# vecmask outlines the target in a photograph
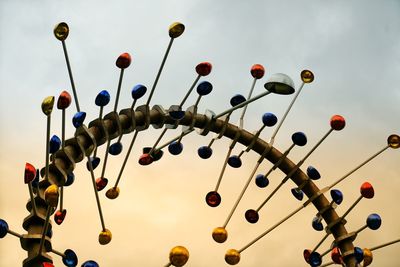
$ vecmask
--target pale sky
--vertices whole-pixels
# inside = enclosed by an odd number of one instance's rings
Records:
[[[179,103],[196,76],[194,69],[199,62],[208,61],[213,64],[213,71],[206,79],[214,85],[214,91],[199,104],[201,112],[208,108],[218,113],[229,107],[229,98],[238,93],[247,96],[252,80],[248,70],[256,62],[266,67],[266,75],[256,86],[254,95],[265,91],[263,85],[271,74],[280,72],[291,76],[297,88],[301,84],[299,75],[302,69],[312,69],[316,80],[305,87],[280,131],[275,146],[283,152],[289,146],[291,133],[304,130],[310,140],[304,148],[295,148],[290,157],[295,162],[301,159],[328,130],[330,116],[341,113],[346,119],[346,129],[333,133],[304,164],[316,166],[323,176],[316,184],[321,188],[330,184],[385,146],[387,137],[393,133],[399,134],[400,94],[400,1],[180,1],[17,1],[1,0],[0,5],[0,159],[0,217],[8,222],[11,229],[22,234],[22,221],[28,214],[24,206],[29,197],[27,186],[23,182],[23,169],[27,161],[39,168],[44,165],[46,120],[40,108],[43,99],[50,95],[58,96],[65,89],[72,94],[61,44],[52,34],[54,25],[63,20],[69,24],[70,34],[66,42],[82,110],[87,112],[89,121],[99,115],[93,101],[99,91],[107,89],[113,97],[105,112],[112,110],[119,74],[114,62],[120,53],[127,52],[133,56],[132,64],[125,72],[119,108],[130,107],[130,90],[137,82],[151,87],[169,40],[167,27],[177,20],[185,24],[186,30],[174,43],[152,101],[165,107]],[[230,141],[224,138],[216,143],[212,158],[204,161],[197,156],[197,147],[208,144],[213,135],[204,137],[194,134],[183,140],[185,146],[182,155],[172,157],[167,150],[161,162],[145,167],[136,164],[143,146],[152,146],[161,131],[151,129],[139,136],[121,182],[121,196],[113,202],[100,193],[106,225],[114,233],[110,245],[100,246],[97,241],[101,227],[89,174],[83,163],[77,164],[75,184],[65,190],[66,221],[60,226],[53,224],[53,247],[60,252],[70,247],[78,254],[80,264],[89,259],[95,260],[102,266],[164,266],[168,261],[169,250],[176,245],[183,245],[190,251],[190,258],[186,267],[227,266],[224,260],[225,251],[230,248],[239,249],[300,205],[290,193],[293,183],[286,184],[260,214],[260,222],[250,226],[243,218],[244,211],[257,206],[284,177],[278,170],[271,176],[269,188],[259,189],[252,183],[228,226],[229,238],[225,244],[216,244],[211,237],[212,228],[222,225],[259,156],[251,152],[244,156],[240,170],[228,167],[221,185],[222,205],[213,209],[205,205],[204,196],[214,188]],[[375,186],[376,196],[373,200],[362,200],[347,218],[347,231],[355,231],[364,225],[369,213],[379,213],[383,220],[381,229],[362,231],[355,242],[356,246],[371,247],[400,238],[398,207],[400,188],[399,150],[389,149],[337,187],[344,192],[344,202],[337,210],[340,215],[358,198],[360,185],[366,180]],[[238,266],[306,266],[301,251],[315,246],[323,234],[312,229],[311,221],[317,210],[309,207],[245,251]],[[274,112],[280,120],[292,96],[269,96],[248,107],[245,128],[251,131],[258,130],[263,112]],[[27,257],[17,238],[8,235],[0,241],[0,267],[17,266]],[[374,252],[373,266],[395,267],[399,265],[399,244]],[[124,156],[124,152],[118,157],[110,156],[106,177],[114,183]],[[61,113],[55,110],[52,119],[52,133],[61,136]],[[72,105],[67,111],[67,137],[74,135],[70,120],[76,108]],[[257,173],[265,173],[272,165],[265,161]],[[332,240],[331,236],[319,250],[324,253]],[[268,139],[273,130],[267,128],[260,137]],[[63,266],[60,257],[53,254],[55,266]],[[177,130],[168,133],[164,141],[178,134]],[[123,137],[125,151],[131,139]],[[236,123],[239,115],[237,111],[230,121]],[[233,153],[238,153],[244,147],[238,146]],[[98,154],[104,156],[104,146]],[[192,95],[188,103],[195,103]],[[95,175],[100,176],[100,166]]]

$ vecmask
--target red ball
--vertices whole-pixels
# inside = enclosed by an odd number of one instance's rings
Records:
[[[195,67],[197,73],[201,76],[206,76],[211,73],[212,67],[211,63],[207,62],[201,62],[203,63],[199,63],[196,67],[196,69]]]
[[[120,55],[116,61],[116,66],[119,68],[124,69],[130,66],[131,62],[131,57],[129,53],[124,53]]]
[[[60,95],[57,102],[57,108],[60,109],[65,109],[69,107],[71,103],[71,96],[67,91],[63,91]]]
[[[361,186],[360,190],[361,194],[364,198],[370,199],[374,197],[374,189],[372,185],[368,182],[364,182]]]
[[[342,130],[345,126],[345,121],[344,117],[343,117],[339,115],[335,115],[331,117],[330,124],[331,128],[337,131],[338,131]]]
[[[154,161],[153,157],[149,154],[146,153],[141,155],[138,162],[140,163],[138,164],[145,166],[150,164]]]
[[[260,64],[256,64],[254,65],[253,65],[250,72],[252,76],[256,79],[260,79],[264,76],[265,72],[265,71],[264,67]]]
[[[35,179],[36,175],[36,169],[32,164],[28,163],[26,163],[25,168],[24,180],[25,184],[27,184],[31,182]]]
[[[311,252],[311,250],[309,249],[305,249],[303,252],[303,256],[306,262],[308,263],[310,262],[309,260]]]
[[[63,209],[62,211],[58,210],[54,215],[54,220],[56,224],[60,225],[64,220],[66,216],[67,210]]]
[[[342,264],[343,261],[342,258],[340,251],[338,247],[334,247],[331,252],[331,258],[334,263],[338,264]]]

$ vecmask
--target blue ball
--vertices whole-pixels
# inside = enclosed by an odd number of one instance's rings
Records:
[[[173,141],[175,142],[170,143],[169,147],[168,145],[168,150],[172,155],[176,155],[180,154],[183,150],[183,144],[179,142]]]
[[[380,215],[373,213],[375,214],[370,214],[367,218],[366,223],[369,229],[376,230],[380,228],[382,221]]]
[[[330,191],[331,196],[333,201],[338,205],[340,205],[342,203],[343,199],[343,195],[341,191],[336,189],[334,189]]]
[[[256,185],[260,188],[264,188],[268,186],[269,184],[269,180],[266,176],[262,174],[258,174],[256,177],[255,181]]]
[[[98,263],[92,260],[87,260],[89,261],[85,261],[81,266],[82,267],[99,267],[99,265],[97,264]]]
[[[90,162],[91,160],[93,170],[95,170],[98,166],[100,162],[100,158],[98,157],[90,157]],[[90,168],[88,160],[86,163],[87,170],[90,171]]]
[[[297,132],[292,135],[292,140],[295,145],[299,146],[303,146],[307,144],[307,139],[306,135],[302,132]]]
[[[139,84],[135,86],[134,86],[131,91],[131,95],[134,100],[136,100],[140,98],[146,93],[147,89],[144,85],[140,84]]]
[[[230,103],[232,107],[236,106],[246,101],[246,99],[243,95],[237,94],[231,98]]]
[[[230,157],[229,156],[228,163],[229,165],[234,168],[238,168],[241,167],[242,163],[241,158],[235,155]]]
[[[53,135],[50,140],[49,143],[49,152],[52,154],[56,152],[60,149],[61,144],[61,140],[60,139],[57,135]]]
[[[109,103],[110,99],[110,95],[107,90],[101,90],[103,91],[99,92],[95,99],[95,104],[98,106],[103,107],[107,105]]]
[[[312,252],[310,255],[309,260],[309,264],[313,267],[317,267],[321,265],[322,263],[322,259],[319,253],[317,252]]]
[[[75,267],[78,263],[78,259],[77,256],[73,250],[69,249],[66,249],[64,253],[65,257],[62,258],[62,260],[65,266],[71,267]]]
[[[207,95],[212,91],[213,87],[211,83],[207,81],[203,81],[199,83],[197,87],[197,93],[202,96]]]
[[[198,153],[199,157],[203,158],[201,159],[206,159],[210,158],[213,152],[211,148],[212,147],[204,146],[203,146],[198,149]]]
[[[362,262],[364,258],[364,254],[363,249],[359,248],[360,247],[355,247],[354,250],[354,255],[356,259],[356,260],[358,263]]]
[[[123,147],[121,142],[117,142],[113,144],[109,147],[109,151],[108,152],[112,155],[119,155],[122,151]]]
[[[315,180],[321,179],[320,178],[320,174],[317,169],[316,170],[313,166],[309,166],[307,169],[307,175],[308,175],[310,179]]]
[[[322,223],[319,219],[318,217],[314,217],[312,221],[312,226],[314,230],[318,231],[322,231],[324,228]]]
[[[2,238],[6,236],[8,232],[9,228],[9,227],[6,221],[2,219],[0,219],[0,238]]]
[[[264,113],[262,117],[262,121],[264,125],[270,127],[274,126],[277,122],[278,120],[276,116],[272,113]]]
[[[294,197],[298,200],[301,201],[303,198],[304,194],[301,189],[300,191],[298,188],[295,188],[291,189],[291,192]]]
[[[83,123],[86,117],[86,113],[84,112],[77,112],[73,117],[72,121],[73,125],[75,128],[79,128]]]

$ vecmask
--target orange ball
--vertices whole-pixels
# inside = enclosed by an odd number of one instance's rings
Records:
[[[337,131],[338,131],[342,130],[345,126],[345,121],[344,117],[343,117],[339,115],[335,115],[331,117],[330,124],[331,128]]]
[[[189,256],[189,252],[188,251],[185,247],[181,246],[177,246],[173,248],[172,248],[170,252],[169,257],[170,262],[173,266],[180,267],[185,265],[188,260]]]
[[[108,191],[107,189],[106,196],[107,198],[112,199],[116,199],[119,195],[120,191],[119,187],[114,187],[110,188]]]
[[[304,83],[309,83],[313,82],[314,78],[314,74],[309,70],[303,70],[301,73],[301,78]]]
[[[392,148],[396,149],[400,147],[400,139],[399,135],[393,134],[389,136],[387,141],[389,146]]]
[[[256,64],[252,66],[251,71],[250,71],[252,76],[256,79],[260,79],[264,76],[265,72],[265,71],[264,67],[260,64]]]
[[[226,252],[225,257],[225,261],[230,265],[236,265],[240,260],[240,254],[237,250],[233,249],[230,249]]]
[[[223,243],[227,240],[228,234],[225,228],[223,227],[218,227],[214,229],[212,233],[212,236],[215,242],[216,241],[218,243]]]
[[[131,57],[129,53],[124,53],[120,55],[116,61],[116,66],[121,69],[124,69],[129,67],[131,63]]]
[[[112,238],[112,234],[110,230],[106,229],[105,230],[100,232],[98,240],[101,245],[105,245],[109,243],[110,242]]]

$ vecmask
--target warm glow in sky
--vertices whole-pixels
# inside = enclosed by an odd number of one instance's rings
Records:
[[[202,113],[207,108],[218,113],[228,108],[231,96],[238,93],[247,96],[252,80],[249,70],[254,63],[264,64],[267,75],[256,84],[254,95],[265,91],[263,85],[272,73],[284,73],[292,77],[297,89],[301,83],[299,75],[302,69],[311,69],[315,75],[315,81],[305,87],[279,132],[275,145],[282,152],[290,146],[292,132],[305,131],[309,142],[305,147],[295,148],[289,157],[295,162],[299,161],[329,129],[329,119],[334,113],[346,117],[346,129],[334,133],[308,158],[303,167],[314,165],[323,177],[315,183],[321,188],[332,183],[385,146],[387,137],[393,133],[399,134],[400,94],[400,1],[185,1],[181,0],[159,1],[2,1],[0,7],[0,218],[6,220],[13,231],[23,234],[22,221],[28,214],[25,205],[29,197],[28,188],[22,181],[25,161],[42,168],[45,161],[45,142],[46,120],[40,109],[41,100],[50,95],[58,96],[65,89],[72,94],[61,44],[52,34],[54,25],[62,21],[69,23],[70,35],[66,41],[81,107],[88,114],[87,123],[99,115],[93,100],[99,91],[107,89],[113,97],[105,112],[109,112],[113,107],[119,72],[114,63],[119,54],[127,52],[133,56],[132,64],[125,72],[119,107],[125,108],[131,105],[130,89],[140,82],[150,89],[169,40],[168,26],[177,20],[185,24],[186,30],[174,43],[152,101],[165,107],[179,103],[196,77],[194,67],[203,60],[213,63],[213,72],[205,78],[213,84],[215,90],[201,102],[199,108]],[[225,244],[216,244],[211,237],[212,230],[223,223],[258,158],[252,151],[243,156],[243,165],[239,170],[228,167],[221,185],[222,204],[217,208],[209,208],[204,201],[205,194],[214,188],[230,142],[226,138],[215,143],[213,157],[204,161],[197,156],[197,147],[208,144],[213,135],[201,136],[194,133],[183,140],[184,152],[178,156],[171,156],[166,149],[162,160],[149,166],[141,166],[136,163],[143,146],[152,146],[161,131],[152,128],[139,136],[120,184],[121,196],[113,202],[100,193],[106,225],[113,232],[113,241],[107,246],[98,245],[97,239],[101,228],[89,173],[83,163],[77,164],[75,184],[65,190],[66,221],[60,226],[53,224],[52,246],[59,252],[71,247],[77,254],[81,263],[89,259],[96,260],[102,267],[117,266],[164,266],[168,261],[169,250],[176,245],[184,245],[190,252],[189,267],[225,267],[224,254],[229,247],[239,249],[302,204],[289,193],[294,184],[290,180],[260,212],[260,221],[252,226],[243,219],[244,210],[258,206],[284,177],[278,170],[271,175],[269,188],[259,189],[252,183],[227,228],[230,236]],[[384,221],[379,231],[366,230],[359,234],[354,244],[361,247],[371,247],[400,238],[399,215],[400,177],[399,150],[389,149],[337,186],[344,193],[344,201],[336,211],[342,215],[359,195],[359,186],[367,180],[375,187],[376,196],[373,200],[363,199],[347,218],[347,231],[354,231],[363,226],[368,214],[379,213]],[[306,266],[301,251],[315,246],[324,234],[311,229],[311,221],[317,212],[311,205],[242,253],[240,267],[271,266]],[[252,132],[259,129],[263,112],[273,112],[281,119],[293,96],[272,95],[258,101],[247,109],[245,128]],[[0,267],[17,266],[27,257],[17,238],[8,235],[0,241]],[[374,252],[373,266],[398,267],[400,244]],[[125,152],[118,156],[110,156],[106,174],[111,184],[116,180]],[[61,113],[55,110],[52,119],[52,133],[61,136]],[[67,137],[73,136],[71,118],[76,108],[72,105],[67,111]],[[272,165],[264,161],[257,173],[265,173]],[[322,254],[333,240],[330,236],[320,248]],[[179,133],[179,129],[167,133],[164,142]],[[261,135],[267,141],[273,129],[265,129]],[[63,266],[59,256],[53,254],[55,266]],[[123,138],[125,150],[129,144],[131,135]],[[235,124],[240,115],[237,111],[230,119]],[[244,148],[239,144],[234,150],[235,155]],[[104,147],[100,147],[98,155],[104,156]],[[195,97],[191,96],[188,101],[194,103]],[[100,166],[95,173],[100,177]]]

